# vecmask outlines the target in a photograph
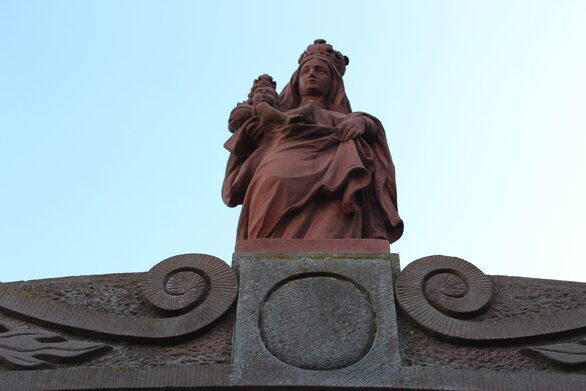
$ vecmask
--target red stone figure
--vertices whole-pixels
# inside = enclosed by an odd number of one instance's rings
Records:
[[[238,105],[230,114],[229,129],[234,133],[224,146],[231,152],[222,191],[223,200],[229,206],[243,205],[238,227],[237,239],[277,238],[304,239],[369,238],[396,241],[403,233],[403,223],[398,214],[396,196],[395,172],[382,124],[373,116],[360,112],[352,112],[342,79],[348,59],[323,40],[316,40],[299,58],[299,67],[278,97],[275,90],[276,84],[269,75],[262,75],[255,81],[247,101]]]

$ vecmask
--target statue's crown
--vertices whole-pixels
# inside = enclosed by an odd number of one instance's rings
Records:
[[[327,60],[334,66],[341,76],[344,75],[346,67],[349,63],[349,58],[338,51],[334,50],[332,45],[326,43],[326,41],[322,39],[316,39],[313,44],[308,46],[306,50],[301,55],[298,61],[299,65],[301,65],[305,62],[313,58],[318,58]]]
[[[253,91],[262,85],[267,86],[273,89],[276,89],[276,83],[271,76],[267,74],[263,74],[258,77],[258,78],[254,80],[252,88],[252,92]]]

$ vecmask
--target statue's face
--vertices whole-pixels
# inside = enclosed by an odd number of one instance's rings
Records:
[[[313,59],[306,62],[300,69],[299,82],[299,87],[301,96],[312,96],[319,97],[326,96],[329,92],[331,81],[331,75],[329,67],[325,61],[318,59]]]
[[[253,95],[252,100],[253,106],[261,102],[266,102],[271,106],[276,108],[277,102],[277,98],[275,90],[269,87],[265,86],[261,86],[256,88]]]

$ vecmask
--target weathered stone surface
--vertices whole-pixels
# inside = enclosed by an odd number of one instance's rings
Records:
[[[68,277],[10,283],[6,284],[50,301],[69,304],[76,307],[123,315],[130,314],[145,318],[160,318],[161,316],[143,301],[140,292],[140,284],[144,279],[146,273],[130,273],[128,274],[112,274],[93,276]],[[148,345],[117,341],[107,341],[108,345],[112,346],[112,350],[103,356],[81,363],[53,364],[57,368],[73,368],[77,367],[110,368],[116,367],[133,368],[146,368],[173,365],[194,365],[223,364],[231,361],[233,317],[233,309],[223,320],[212,329],[197,337],[179,343]],[[35,325],[6,313],[0,312],[0,324],[4,324],[13,329],[24,329],[39,328]],[[76,334],[59,331],[60,334],[74,339],[98,343],[104,341],[98,338],[82,337]],[[0,371],[9,371],[8,367],[0,365]]]
[[[129,314],[144,317],[160,317],[142,299],[139,287],[145,273],[126,273],[124,274],[110,274],[86,276],[78,276],[5,283],[5,285],[58,302],[95,310],[125,315]]]
[[[399,273],[395,256],[387,254],[248,253],[235,255],[234,266],[240,268],[241,286],[239,312],[245,327],[237,326],[235,353],[231,354],[235,311],[230,311],[224,319],[202,334],[181,341],[158,343],[107,340],[76,334],[45,326],[48,332],[54,331],[69,340],[84,341],[91,345],[107,344],[112,350],[84,361],[50,363],[53,369],[23,371],[0,365],[0,391],[131,389],[173,390],[202,389],[229,390],[246,386],[256,390],[339,390],[360,389],[437,391],[441,390],[574,391],[583,389],[586,377],[582,356],[586,328],[571,329],[565,335],[547,335],[548,327],[540,326],[546,334],[535,335],[529,340],[457,341],[423,330],[400,311],[394,319],[393,276]],[[543,319],[557,318],[563,325],[563,314],[580,311],[585,307],[586,284],[502,276],[485,276],[491,284],[492,297],[489,304],[459,320],[502,325],[505,337],[511,320],[526,320],[531,324],[543,325]],[[41,303],[63,303],[88,310],[124,315],[130,313],[145,319],[159,319],[163,316],[146,304],[139,292],[145,274],[135,273],[42,280],[4,284],[12,289],[23,289],[25,295],[36,296]],[[457,316],[462,307],[451,298],[462,298],[470,291],[465,274],[453,275],[457,265],[450,262],[432,275],[420,291],[424,296],[443,303],[438,308]],[[204,285],[198,278],[177,269],[165,280],[166,293],[180,295]],[[0,332],[10,337],[12,331],[39,329],[40,325],[9,312],[0,312]],[[380,343],[385,335],[387,343]]]
[[[261,305],[259,328],[262,340],[269,351],[280,360],[295,367],[306,369],[328,370],[347,367],[363,358],[371,347],[376,330],[375,315],[367,293],[359,286],[334,274],[311,274],[284,281],[272,290]]]
[[[147,318],[92,310],[85,307],[75,306],[57,301],[50,301],[9,285],[0,283],[0,309],[8,313],[32,320],[42,325],[85,335],[114,340],[133,341],[139,343],[167,343],[191,337],[213,326],[230,308],[236,299],[238,286],[236,275],[225,262],[213,256],[202,254],[182,254],[161,261],[145,274],[141,283],[141,295],[150,305],[169,316]],[[189,272],[200,277],[201,285],[194,279],[188,290],[182,289],[179,294],[168,293],[168,282],[178,273]]]
[[[232,381],[236,384],[254,384],[262,379],[272,385],[303,384],[343,385],[351,386],[382,385],[389,381],[384,374],[400,366],[396,318],[394,310],[392,284],[393,273],[398,267],[397,255],[304,254],[235,254],[233,264],[237,265],[241,281],[235,332]]]
[[[499,344],[495,346],[486,346],[476,343],[451,343],[425,332],[399,312],[400,331],[402,354],[406,364],[417,366],[460,369],[484,369],[496,371],[531,371],[556,372],[560,369],[540,360],[536,360],[521,353],[520,350],[526,347],[536,346],[536,342],[531,341],[512,344]],[[513,319],[525,319],[537,323],[542,322],[543,317],[556,315],[563,311],[582,308],[585,306],[586,284],[575,282],[547,280],[504,276],[488,276],[493,285],[494,295],[490,305],[486,311],[474,319],[479,322],[486,321],[496,323]],[[541,341],[562,342],[575,342],[585,332],[563,337],[546,338]],[[586,374],[582,369],[575,372]],[[538,345],[547,344],[543,342]]]

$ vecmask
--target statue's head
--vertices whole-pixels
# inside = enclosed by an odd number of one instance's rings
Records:
[[[350,104],[346,96],[342,77],[350,60],[335,49],[324,40],[318,39],[303,52],[298,61],[299,66],[292,76],[290,82],[283,90],[279,98],[282,110],[292,109],[298,107],[303,96],[326,96],[327,109],[347,113],[351,112]]]
[[[278,107],[278,95],[276,91],[276,83],[271,76],[267,74],[263,74],[253,81],[253,85],[249,94],[247,103],[255,105],[261,102],[265,102],[274,107]]]
[[[326,97],[330,91],[332,78],[333,76],[328,63],[322,59],[318,58],[312,58],[299,67],[299,92],[301,96]]]

